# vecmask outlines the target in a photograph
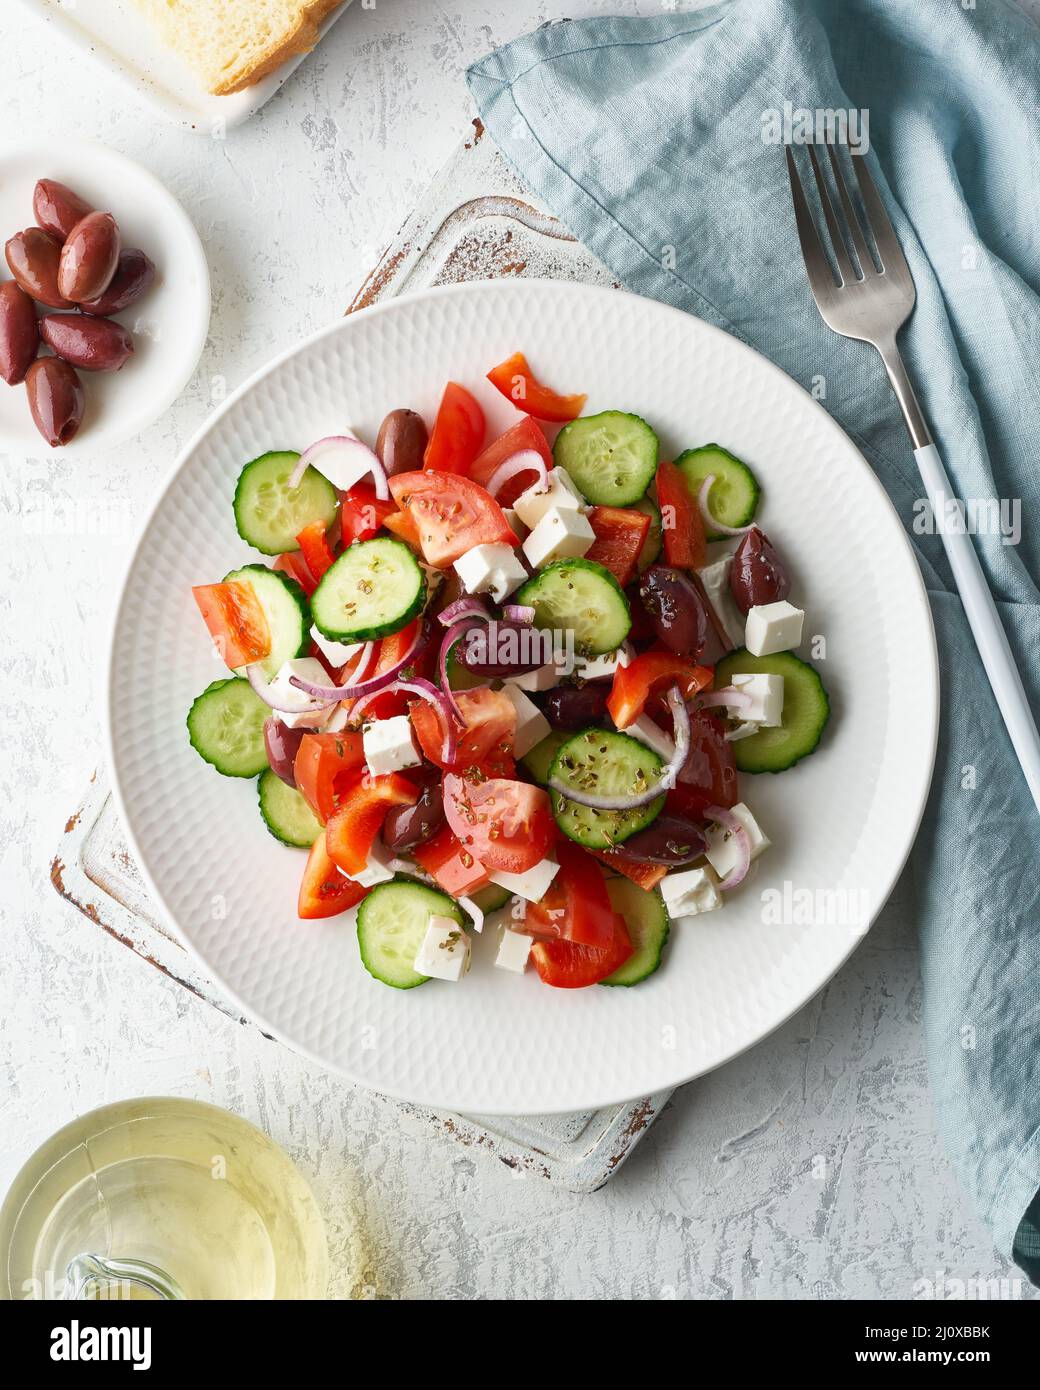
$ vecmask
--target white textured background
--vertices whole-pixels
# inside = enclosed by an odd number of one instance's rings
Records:
[[[914,924],[897,899],[848,967],[796,1020],[734,1064],[680,1092],[616,1180],[593,1196],[577,1197],[510,1172],[230,1021],[151,969],[57,898],[46,874],[63,827],[99,754],[97,681],[114,589],[139,517],[183,442],[206,415],[214,377],[233,387],[275,352],[342,312],[360,279],[468,128],[472,114],[461,74],[471,60],[547,18],[611,12],[660,12],[660,1],[378,0],[373,11],[356,4],[261,114],[220,142],[167,126],[118,81],[63,49],[16,9],[0,31],[0,127],[5,141],[66,131],[102,140],[139,159],[169,185],[200,229],[210,260],[215,301],[210,338],[196,377],[172,411],[139,439],[96,461],[0,456],[0,607],[3,613],[0,809],[0,1192],[35,1145],[75,1114],[116,1098],[149,1093],[192,1095],[239,1111],[287,1146],[313,1184],[329,1221],[336,1297],[374,1281],[381,1295],[413,1298],[912,1297],[917,1279],[1007,1277],[985,1230],[960,1195],[935,1138],[920,1025],[920,990]]]

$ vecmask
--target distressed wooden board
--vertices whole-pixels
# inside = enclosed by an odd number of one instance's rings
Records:
[[[507,275],[563,279],[609,285],[617,282],[556,220],[536,205],[474,122],[474,134],[446,166],[357,293],[348,312],[420,287]],[[70,816],[50,872],[55,889],[91,921],[176,982],[249,1028],[254,1028],[205,976],[154,907],[127,844],[103,772],[96,772],[80,807]],[[490,1155],[519,1174],[540,1175],[572,1191],[589,1192],[603,1185],[619,1168],[667,1102],[670,1091],[613,1107],[570,1115],[510,1117],[460,1116],[405,1103],[402,1108],[455,1138],[462,1146]]]

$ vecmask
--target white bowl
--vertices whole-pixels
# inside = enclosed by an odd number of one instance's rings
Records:
[[[34,426],[24,385],[0,385],[0,450],[24,456],[65,458],[97,454],[135,436],[161,416],[184,388],[196,366],[205,343],[210,313],[210,280],[205,255],[197,232],[176,199],[150,172],[118,152],[92,142],[64,139],[0,150],[0,244],[34,223],[32,199],[36,180],[47,177],[65,183],[95,207],[112,213],[119,224],[123,248],[139,247],[155,262],[157,273],[151,289],[115,319],[133,331],[136,350],[119,372],[80,372],[86,395],[86,412],[78,433],[68,445],[52,450]],[[60,312],[40,306],[40,314]],[[3,279],[10,274],[3,261]]]
[[[937,664],[930,615],[917,565],[889,499],[856,448],[820,406],[777,368],[733,338],[677,310],[621,292],[551,282],[521,281],[464,285],[395,300],[341,320],[283,355],[226,401],[188,446],[144,527],[117,609],[109,668],[108,733],[116,793],[134,848],[152,891],[189,947],[237,1005],[291,1045],[375,1090],[478,1114],[568,1111],[654,1092],[712,1069],[762,1038],[808,1000],[840,966],[888,896],[914,838],[929,786],[937,726]],[[221,673],[189,590],[255,557],[237,536],[231,509],[236,479],[243,463],[268,449],[300,446],[350,425],[370,441],[388,409],[410,405],[430,419],[449,377],[475,390],[496,433],[517,416],[483,377],[486,370],[520,348],[537,372],[561,391],[587,390],[589,413],[612,407],[639,412],[659,431],[664,454],[716,440],[750,463],[763,485],[762,524],[793,570],[795,599],[807,609],[807,633],[826,637],[826,657],[817,662],[832,698],[832,721],[819,752],[782,776],[743,777],[744,794],[774,843],[718,912],[672,933],[661,970],[637,987],[563,991],[492,968],[494,941],[478,939],[472,973],[458,985],[436,981],[403,993],[378,984],[361,966],[351,917],[304,924],[295,914],[304,854],[277,845],[258,817],[254,784],[221,778],[190,749],[183,722],[193,697]],[[763,889],[783,895],[843,892],[864,923],[770,923],[764,910]],[[815,900],[821,914],[840,898]]]

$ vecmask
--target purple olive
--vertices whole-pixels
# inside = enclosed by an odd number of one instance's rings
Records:
[[[32,298],[14,281],[8,281],[0,285],[0,377],[10,385],[16,385],[24,380],[29,367],[37,355],[39,347],[39,330]]]
[[[684,816],[663,812],[644,830],[615,846],[614,853],[627,861],[646,862],[663,865],[677,865],[691,862],[704,853],[706,842],[702,826]]]
[[[98,316],[109,316],[120,312],[135,302],[145,293],[154,281],[156,271],[154,263],[142,250],[131,248],[121,252],[115,273],[107,289],[96,299],[80,302],[79,307],[83,312]]]
[[[661,642],[677,655],[696,660],[704,650],[709,632],[709,621],[703,600],[691,579],[680,571],[667,566],[655,565],[646,570],[640,586],[640,597],[644,608]]]
[[[77,374],[70,364],[57,357],[36,358],[24,378],[32,417],[40,432],[52,448],[62,446],[70,442],[77,432],[82,421],[85,407],[85,395]]]
[[[746,615],[753,606],[768,604],[786,598],[790,591],[791,583],[785,565],[768,539],[762,531],[754,526],[742,539],[733,557],[729,578],[731,593],[740,611]]]
[[[426,843],[444,827],[446,820],[443,805],[443,795],[441,775],[438,769],[430,769],[436,775],[428,778],[420,793],[418,801],[413,805],[392,807],[385,819],[382,830],[382,839],[387,848],[396,853],[402,853]]]
[[[424,456],[428,441],[428,435],[425,423],[419,414],[409,409],[399,408],[391,411],[384,419],[378,432],[375,449],[388,476],[422,469]]]
[[[559,686],[546,694],[543,701],[543,711],[552,728],[564,730],[579,730],[605,721],[610,684],[606,682],[591,682],[580,686]]]
[[[73,302],[95,300],[107,290],[117,268],[120,252],[120,236],[117,223],[111,213],[96,211],[89,213],[79,221],[69,234],[61,251],[58,273],[58,292]]]
[[[79,222],[94,209],[65,184],[52,179],[40,179],[35,186],[33,200],[33,215],[38,226],[57,237],[63,242]]]
[[[133,338],[129,330],[111,320],[74,314],[54,314],[45,316],[40,321],[40,335],[55,354],[81,370],[92,371],[119,371],[134,351]]]
[[[59,290],[58,281],[62,242],[49,232],[37,227],[30,227],[10,238],[5,245],[6,260],[15,280],[30,297],[52,308],[69,309],[74,306]]]
[[[493,624],[493,631],[484,623],[476,624],[467,631],[455,646],[455,657],[461,667],[474,675],[491,678],[527,673],[544,664],[544,653],[538,636],[533,627],[507,621],[499,621]]]
[[[274,715],[265,720],[263,728],[265,748],[271,769],[287,786],[295,788],[294,764],[296,755],[303,737],[307,730],[290,728]]]

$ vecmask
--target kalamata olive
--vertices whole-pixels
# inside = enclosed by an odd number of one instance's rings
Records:
[[[704,650],[709,632],[709,623],[703,600],[690,578],[678,570],[662,565],[650,566],[644,575],[640,587],[642,604],[661,642],[678,655],[696,660]]]
[[[78,222],[94,210],[90,205],[65,184],[52,179],[40,179],[35,186],[33,200],[33,215],[38,226],[54,235],[64,242]]]
[[[472,674],[488,678],[524,674],[544,664],[544,653],[531,627],[507,621],[497,621],[492,632],[486,624],[481,623],[469,629],[455,646],[455,655],[459,665]]]
[[[385,819],[382,830],[382,839],[387,848],[399,854],[425,843],[441,830],[446,823],[443,805],[443,794],[440,774],[423,787],[418,800],[414,805],[392,807]]]
[[[16,385],[23,381],[30,365],[37,355],[39,347],[39,333],[33,301],[15,281],[8,281],[0,285],[0,377],[10,385]]]
[[[289,786],[295,788],[294,764],[296,755],[303,737],[307,730],[290,728],[274,715],[265,720],[263,728],[265,748],[270,766],[277,776]]]
[[[545,694],[542,711],[552,727],[564,730],[579,730],[593,724],[604,723],[606,716],[606,704],[611,688],[609,682],[592,682],[579,686],[559,686]]]
[[[77,432],[82,421],[85,405],[85,393],[76,372],[70,364],[57,357],[36,358],[27,371],[25,381],[31,413],[39,431],[53,448],[68,444]]]
[[[790,579],[785,566],[769,540],[756,526],[744,535],[733,557],[729,578],[731,592],[740,611],[746,615],[753,606],[768,604],[786,598],[791,589]]]
[[[5,245],[7,263],[16,281],[29,296],[52,308],[69,309],[74,306],[58,289],[58,279],[62,242],[54,235],[37,227],[30,227],[10,238]]]
[[[128,329],[108,319],[71,313],[47,315],[40,320],[40,334],[45,342],[57,355],[81,370],[92,371],[118,371],[133,353],[134,347],[132,335]]]
[[[664,811],[646,829],[615,846],[615,853],[624,860],[665,865],[677,865],[690,862],[704,853],[706,842],[702,826],[687,817]]]
[[[120,235],[116,221],[110,213],[95,211],[89,213],[78,222],[69,234],[61,251],[58,273],[58,291],[72,302],[95,300],[105,292],[114,276],[120,256]]]
[[[400,408],[391,411],[382,422],[377,437],[375,449],[388,476],[421,469],[428,438],[426,426],[421,416],[410,409]]]
[[[156,271],[154,264],[144,252],[134,247],[121,252],[117,269],[107,289],[96,299],[79,302],[79,309],[92,315],[107,316],[121,312],[141,297],[154,281]]]

